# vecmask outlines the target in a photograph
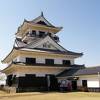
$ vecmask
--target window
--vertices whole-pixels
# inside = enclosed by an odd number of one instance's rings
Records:
[[[36,31],[32,30],[32,36],[36,36]]]
[[[31,32],[26,33],[27,36],[31,36],[32,37],[36,36],[36,31],[35,30],[31,30],[33,31]]]
[[[59,37],[55,36],[54,39],[55,41],[59,41]]]
[[[36,64],[36,58],[26,58],[26,64],[33,65],[31,64]]]
[[[71,65],[70,60],[63,60],[63,65],[70,65],[70,63]]]
[[[45,32],[41,31],[39,31],[39,36],[40,38],[44,36],[45,34]]]
[[[49,36],[52,36],[52,33],[48,33]]]
[[[40,21],[36,24],[47,25],[44,21]]]
[[[44,43],[43,46],[45,48],[51,48],[51,44],[47,43]]]
[[[45,49],[47,47],[46,43],[44,43],[43,46]]]
[[[48,44],[48,48],[51,48],[51,44]]]
[[[28,43],[26,41],[22,41],[26,44]]]
[[[54,59],[45,59],[45,63],[48,65],[54,65]]]

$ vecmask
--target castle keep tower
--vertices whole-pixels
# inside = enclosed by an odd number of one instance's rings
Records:
[[[42,12],[41,15],[35,19],[31,21],[24,20],[23,24],[19,27],[17,32],[16,35],[15,33],[16,37],[13,49],[12,50],[2,62],[8,64],[8,67],[3,70],[2,72],[4,72],[7,76],[7,86],[16,88],[16,92],[23,91],[32,91],[49,90],[56,90],[58,86],[58,80],[56,77],[56,76],[65,70],[69,70],[74,64],[75,66],[74,61],[75,59],[82,56],[82,53],[77,53],[70,51],[67,50],[60,45],[59,44],[59,37],[57,36],[57,32],[58,32],[63,28],[61,27],[57,27],[53,25],[45,19],[45,18]]]

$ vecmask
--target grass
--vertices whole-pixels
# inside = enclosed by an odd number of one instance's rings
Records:
[[[8,94],[4,92],[0,91],[0,100],[100,100],[100,93],[96,93],[82,92],[77,92],[63,93],[51,92],[53,93],[41,93],[37,92],[29,93],[12,93]]]

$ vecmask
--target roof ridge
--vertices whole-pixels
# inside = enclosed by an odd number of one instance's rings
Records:
[[[86,67],[86,69],[96,68],[100,67],[99,65],[97,66]]]
[[[26,22],[31,22],[35,23],[33,22],[40,18],[44,18],[42,19],[46,20],[47,23],[49,23],[49,26],[56,27],[50,23],[44,16],[43,12],[41,12],[41,15],[30,21],[29,21],[25,19]]]

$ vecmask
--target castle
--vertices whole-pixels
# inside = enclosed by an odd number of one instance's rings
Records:
[[[41,13],[41,15],[33,20],[32,21],[24,20],[23,24],[19,27],[17,32],[15,35],[16,37],[13,49],[12,50],[6,57],[2,62],[8,64],[8,67],[1,71],[7,75],[7,86],[10,87],[14,88],[16,92],[33,91],[53,91],[58,90],[59,86],[59,85],[63,85],[64,88],[67,88],[67,85],[66,85],[69,81],[71,84],[72,90],[76,90],[78,88],[77,84],[79,77],[80,74],[74,74],[77,72],[84,69],[85,68],[84,65],[78,65],[74,63],[75,59],[81,57],[82,57],[83,54],[70,51],[66,49],[59,44],[59,38],[57,34],[60,30],[61,32],[62,27],[57,27],[53,25],[44,17],[43,13]],[[84,85],[86,82],[87,81],[84,81]]]

